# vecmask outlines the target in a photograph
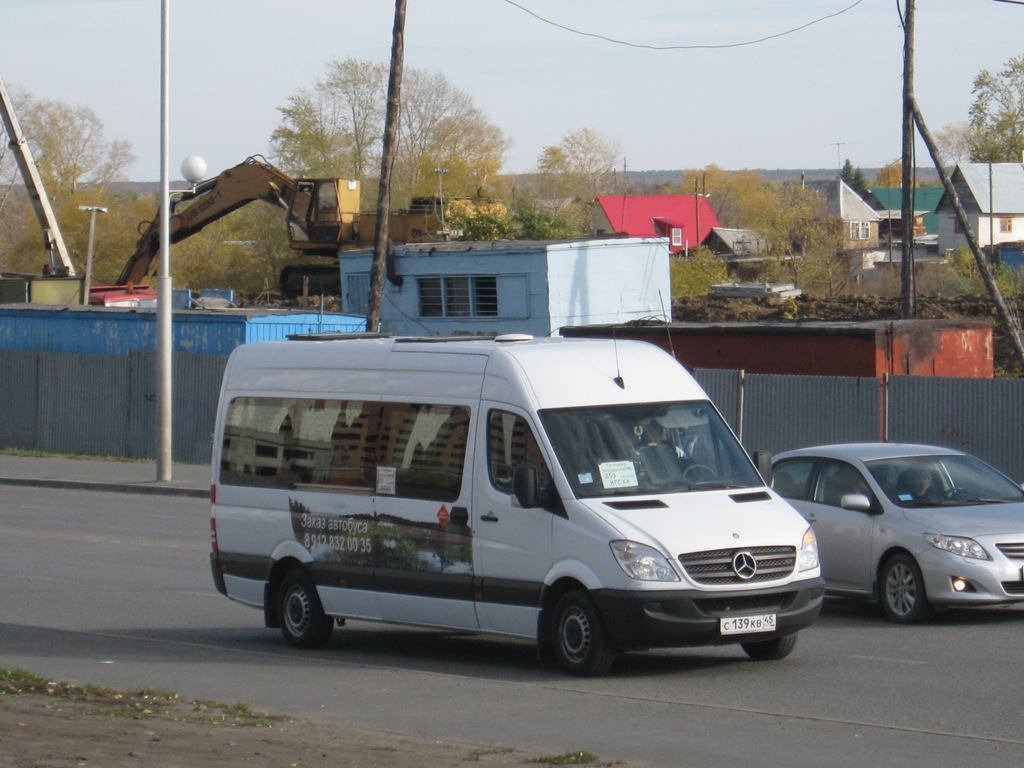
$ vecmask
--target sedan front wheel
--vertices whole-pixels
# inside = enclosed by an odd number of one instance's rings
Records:
[[[881,603],[888,619],[896,623],[909,624],[921,622],[932,616],[933,608],[927,598],[923,578],[919,567],[912,557],[901,553],[890,558],[884,565],[881,575]]]

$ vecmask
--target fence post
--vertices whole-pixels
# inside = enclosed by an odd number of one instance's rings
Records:
[[[737,387],[738,385],[737,400],[737,410],[736,427],[738,440],[742,443],[743,437],[744,405],[745,381],[745,371],[741,369],[738,372]]]
[[[880,429],[882,442],[889,442],[889,395],[890,373],[885,372],[880,383],[881,391],[881,422]]]

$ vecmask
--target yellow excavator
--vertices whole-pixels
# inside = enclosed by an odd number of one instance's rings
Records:
[[[359,245],[359,181],[349,179],[293,179],[258,156],[251,156],[238,165],[224,171],[214,178],[196,183],[192,189],[172,196],[169,222],[169,239],[172,244],[191,236],[215,221],[253,201],[262,200],[284,209],[291,248],[306,255],[336,257],[341,247]],[[90,289],[90,304],[114,304],[123,296],[153,293],[148,287],[159,266],[160,223],[158,218],[140,226],[141,236],[133,253],[113,286],[97,286]],[[336,281],[337,266],[319,268],[329,271]]]

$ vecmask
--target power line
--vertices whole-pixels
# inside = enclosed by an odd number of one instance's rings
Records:
[[[712,45],[677,45],[663,46],[635,43],[577,29],[556,22],[542,16],[513,0],[503,0],[508,4],[530,15],[542,22],[576,35],[595,38],[611,43],[628,47],[657,50],[729,49],[757,44],[792,34],[827,20],[841,15],[861,4],[864,0],[856,0],[850,5],[834,13],[814,19],[797,27],[774,34],[759,38],[736,43]]]

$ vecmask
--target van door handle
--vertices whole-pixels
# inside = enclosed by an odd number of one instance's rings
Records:
[[[499,519],[497,515],[493,512],[489,512],[483,515],[479,518],[483,521],[492,522],[497,522]]]

